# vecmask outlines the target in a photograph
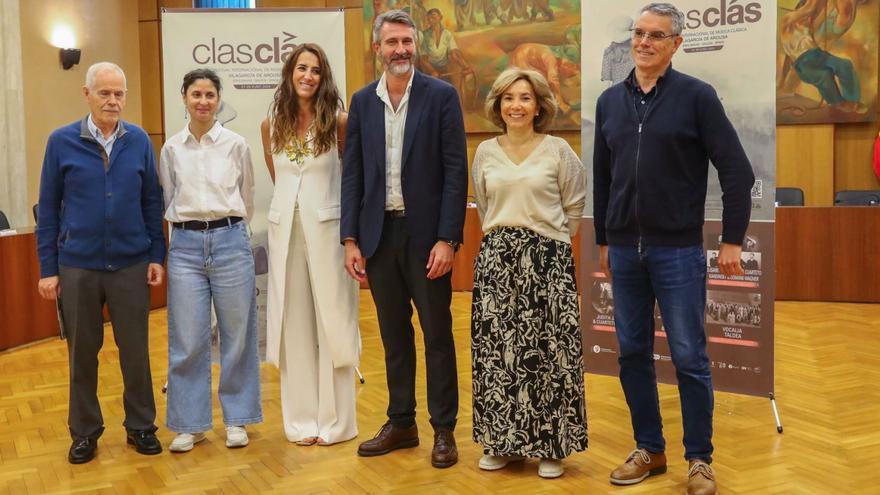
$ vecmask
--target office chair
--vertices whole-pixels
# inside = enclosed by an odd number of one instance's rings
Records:
[[[804,194],[802,189],[795,187],[776,187],[776,206],[804,206]]]
[[[35,223],[36,224],[38,217],[38,204],[34,204],[32,208],[33,216]]]
[[[4,212],[0,210],[0,230],[10,229],[10,225],[6,216]]]
[[[845,190],[843,191],[839,191],[835,194],[834,203],[835,206],[880,206],[880,190]]]

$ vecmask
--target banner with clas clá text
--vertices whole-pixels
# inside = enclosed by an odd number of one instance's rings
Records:
[[[260,334],[260,352],[264,356],[265,342],[268,259],[267,211],[273,194],[273,185],[264,161],[260,129],[261,122],[265,119],[280,77],[282,65],[298,44],[317,43],[326,53],[340,94],[345,95],[345,43],[344,14],[342,9],[162,9],[162,61],[165,139],[184,129],[187,123],[185,109],[180,92],[183,76],[192,69],[207,68],[217,71],[222,83],[221,105],[216,117],[225,127],[246,138],[250,149],[255,175],[255,214],[250,224],[257,277],[257,298]]]

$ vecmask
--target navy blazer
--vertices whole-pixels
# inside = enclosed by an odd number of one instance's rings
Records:
[[[409,98],[403,139],[401,183],[406,214],[405,225],[412,246],[426,255],[438,240],[462,241],[468,182],[466,143],[462,113],[458,94],[451,85],[415,71]],[[341,239],[352,238],[357,240],[362,256],[370,258],[377,248],[383,227],[386,193],[385,105],[376,93],[377,80],[353,94],[350,107],[343,160],[341,203]]]

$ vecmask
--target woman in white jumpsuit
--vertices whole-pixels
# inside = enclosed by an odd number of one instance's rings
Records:
[[[340,101],[326,56],[317,44],[302,44],[292,52],[282,68],[282,76],[267,119],[262,124],[263,147],[267,166],[275,184],[274,192],[268,215],[269,239],[269,270],[267,316],[267,360],[279,367],[284,432],[288,440],[301,445],[329,445],[357,437],[354,370],[358,363],[360,348],[358,321],[358,286],[345,274],[343,252],[339,239],[341,171],[340,152],[347,114],[340,111]]]

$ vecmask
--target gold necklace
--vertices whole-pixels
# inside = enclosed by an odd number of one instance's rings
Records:
[[[307,157],[313,156],[313,149],[311,145],[312,139],[312,131],[313,125],[310,125],[301,141],[295,134],[292,137],[291,141],[285,148],[285,152],[290,161],[302,165]]]

